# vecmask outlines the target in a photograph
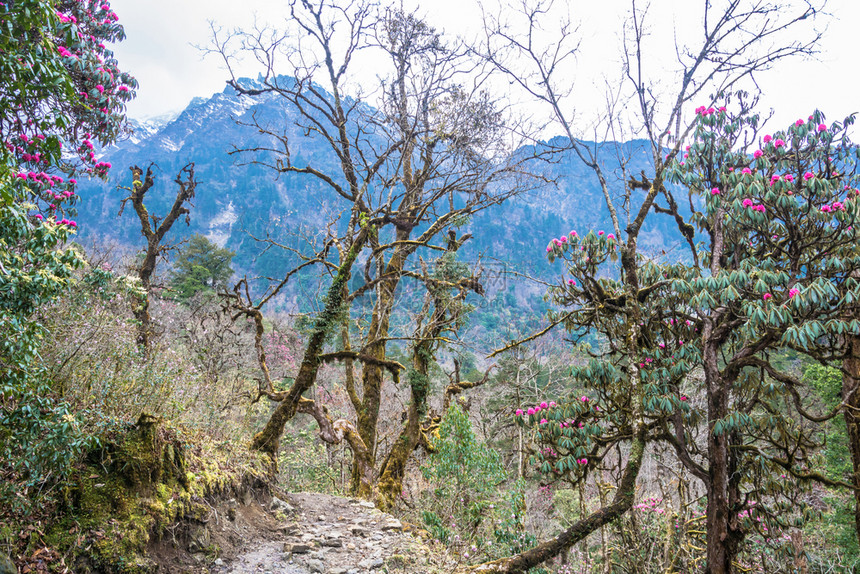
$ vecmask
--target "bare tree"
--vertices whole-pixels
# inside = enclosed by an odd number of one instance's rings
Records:
[[[122,215],[127,202],[131,201],[132,206],[140,221],[141,233],[148,242],[136,271],[145,295],[137,301],[133,308],[133,312],[138,322],[138,342],[144,354],[148,355],[153,332],[153,328],[149,310],[149,299],[152,293],[152,280],[159,257],[165,258],[175,245],[163,244],[164,238],[177,220],[184,214],[186,225],[190,224],[190,209],[198,183],[194,175],[194,164],[190,163],[181,169],[174,180],[178,187],[176,198],[168,213],[162,217],[150,213],[144,203],[144,198],[154,185],[154,176],[151,165],[145,170],[135,165],[130,168],[133,179],[131,188],[121,188],[130,191],[130,195],[122,200],[118,216]]]
[[[322,438],[329,442],[347,441],[353,452],[353,492],[388,508],[399,495],[406,462],[421,440],[421,429],[433,424],[427,409],[427,372],[445,332],[456,331],[466,291],[481,292],[479,277],[472,270],[444,278],[437,274],[469,236],[455,232],[474,214],[528,188],[535,180],[523,171],[528,158],[514,157],[501,112],[481,85],[481,77],[460,46],[446,44],[439,32],[412,14],[394,8],[377,14],[370,3],[297,0],[290,3],[290,21],[300,33],[300,43],[288,50],[283,46],[289,34],[263,30],[236,32],[224,38],[215,33],[216,48],[232,70],[231,42],[240,42],[266,65],[258,86],[246,87],[234,75],[229,84],[247,96],[278,96],[299,115],[299,130],[325,142],[340,171],[325,170],[320,160],[297,166],[287,127],[255,121],[254,125],[268,142],[239,150],[280,173],[306,176],[320,181],[345,208],[342,224],[329,234],[324,248],[287,273],[281,285],[301,266],[313,262],[325,267],[331,278],[322,310],[309,337],[301,367],[290,390],[277,393],[265,374],[260,394],[277,403],[268,424],[254,438],[253,447],[275,456],[285,423],[298,412],[310,413],[319,423]],[[302,396],[314,383],[320,363],[343,361],[345,386],[355,412],[355,421],[331,420],[324,406]],[[380,401],[385,380],[401,385],[404,372],[410,385],[410,398],[399,439],[384,457],[379,452]],[[344,92],[359,50],[375,51],[389,63],[376,103]],[[425,312],[410,331],[398,318],[397,290],[405,281],[424,285],[428,293]],[[261,306],[246,289],[242,295],[237,289],[231,297],[238,312],[261,321]],[[412,341],[412,363],[409,367],[386,357],[389,344],[396,339]],[[351,291],[348,281],[363,252],[363,284]],[[277,76],[277,58],[285,53],[292,77]],[[363,314],[354,305],[358,297],[370,297]],[[340,335],[331,352],[324,352],[329,335]]]

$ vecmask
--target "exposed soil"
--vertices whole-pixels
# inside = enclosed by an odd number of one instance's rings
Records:
[[[166,574],[207,573],[216,559],[226,562],[231,561],[253,545],[283,539],[282,521],[259,500],[249,494],[244,501],[231,500],[223,502],[212,508],[204,523],[182,523],[167,531],[160,540],[149,546],[147,555],[159,565],[158,572]]]

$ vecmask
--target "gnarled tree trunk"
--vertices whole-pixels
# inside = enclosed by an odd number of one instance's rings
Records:
[[[324,309],[317,319],[315,326],[308,343],[298,373],[292,386],[285,396],[278,404],[263,430],[255,435],[251,445],[252,449],[261,451],[269,455],[275,468],[277,463],[277,454],[281,437],[285,425],[296,413],[302,396],[315,382],[321,362],[320,358],[326,337],[336,325],[343,301],[344,287],[350,278],[352,267],[367,238],[367,233],[361,232],[339,265],[338,272],[328,290]]]
[[[846,407],[844,413],[853,465],[852,482],[854,486],[855,508],[854,512],[856,533],[860,542],[860,337],[854,335],[848,339],[847,349],[848,353],[843,362],[843,377],[842,394]]]

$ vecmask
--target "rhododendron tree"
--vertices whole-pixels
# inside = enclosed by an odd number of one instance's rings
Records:
[[[680,33],[665,22],[654,22],[646,6],[634,0],[624,21],[619,82],[607,81],[606,107],[584,123],[571,77],[580,40],[576,26],[557,2],[535,0],[487,17],[483,56],[530,100],[543,106],[547,116],[566,138],[555,138],[548,144],[583,161],[601,190],[614,238],[599,230],[585,231],[551,241],[545,251],[550,260],[564,258],[563,276],[550,295],[565,308],[553,316],[549,328],[564,324],[581,342],[595,336],[605,345],[599,348],[584,347],[595,356],[591,365],[577,371],[579,382],[589,388],[601,411],[587,409],[574,397],[565,399],[558,410],[523,421],[524,425],[547,420],[540,432],[541,438],[554,444],[550,457],[539,464],[547,470],[583,477],[601,460],[606,447],[614,443],[622,452],[613,498],[531,550],[475,568],[484,572],[522,572],[570,549],[572,545],[629,510],[647,442],[681,443],[678,456],[687,455],[685,425],[694,426],[699,414],[687,399],[693,389],[686,389],[688,374],[701,363],[701,348],[690,343],[702,335],[687,306],[689,296],[682,296],[673,285],[693,280],[696,269],[679,264],[664,264],[652,254],[645,258],[640,243],[646,224],[663,215],[674,219],[686,245],[697,255],[694,222],[687,221],[669,183],[673,170],[687,165],[683,142],[699,122],[713,122],[727,114],[727,107],[716,102],[716,95],[742,86],[754,74],[789,56],[812,53],[820,36],[812,24],[817,8],[808,2],[786,2],[779,5],[742,1],[718,4],[707,2],[689,4],[701,18],[698,30]],[[653,39],[675,37],[677,63],[669,70],[653,71]],[[652,162],[648,173],[631,174],[626,168],[634,153],[645,153]],[[767,217],[768,204],[750,196],[748,206],[740,205],[751,217]],[[705,571],[716,574],[732,567],[709,559]],[[612,174],[603,167],[607,154],[622,167]],[[722,201],[723,189],[715,185],[707,187],[708,197]],[[642,146],[624,147],[619,141],[632,137],[645,138]],[[774,150],[785,150],[786,138],[779,136],[772,143]],[[696,476],[707,482],[707,471],[696,468]],[[576,190],[578,174],[570,180],[570,189]],[[709,93],[715,94],[710,102],[699,102]],[[661,26],[661,31],[650,35],[651,26]],[[510,23],[519,16],[520,29]]]
[[[860,196],[856,166],[860,151],[847,137],[846,127],[854,122],[853,116],[827,126],[819,111],[781,131],[761,139],[761,153],[749,153],[749,142],[756,141],[758,118],[740,103],[738,112],[697,116],[686,161],[669,166],[666,178],[687,190],[695,207],[689,220],[706,236],[685,276],[671,279],[671,289],[686,301],[686,312],[698,332],[689,341],[701,355],[707,405],[708,443],[705,451],[688,441],[674,444],[682,462],[705,483],[707,490],[707,552],[710,571],[729,571],[745,537],[764,524],[772,534],[787,527],[798,489],[813,482],[852,488],[839,477],[827,476],[817,468],[812,454],[823,445],[821,423],[839,414],[842,407],[822,412],[792,365],[781,359],[788,355],[824,364],[848,358],[846,343],[860,334],[860,285],[855,272],[860,266]],[[853,388],[843,398],[848,405],[859,403]],[[797,488],[785,489],[786,476]],[[738,519],[740,514],[760,522]]]
[[[125,103],[133,96],[135,80],[120,70],[106,43],[123,39],[123,31],[108,2],[23,0],[0,3],[0,20],[4,32],[0,36],[0,382],[0,435],[12,439],[0,441],[5,447],[0,460],[25,460],[29,477],[36,481],[45,467],[61,468],[73,453],[61,447],[62,438],[72,430],[71,419],[64,419],[64,410],[51,401],[43,379],[31,368],[42,327],[29,319],[36,306],[52,299],[65,286],[81,259],[74,250],[61,247],[78,226],[74,220],[77,176],[106,174],[107,166],[97,160],[94,144],[107,145],[115,139],[123,127]],[[29,441],[33,433],[48,432],[43,441]]]

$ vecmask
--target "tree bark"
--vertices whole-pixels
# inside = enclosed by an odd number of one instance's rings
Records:
[[[378,361],[384,361],[386,356],[386,339],[389,333],[390,318],[395,302],[395,292],[400,281],[406,260],[410,252],[406,247],[397,247],[384,268],[385,277],[377,287],[377,297],[368,331],[368,342],[364,348],[363,353]],[[362,370],[362,404],[357,413],[358,432],[370,453],[372,466],[376,461],[376,452],[377,432],[384,371],[379,364],[364,362]],[[373,493],[362,488],[357,466],[354,466],[351,488],[353,496],[370,499]],[[396,235],[396,241],[404,241],[408,239],[412,229],[399,229]]]
[[[853,336],[848,339],[848,353],[843,362],[843,377],[842,394],[846,407],[844,413],[853,465],[852,482],[854,486],[855,507],[854,512],[856,534],[860,543],[860,337]]]
[[[740,484],[735,472],[737,464],[736,457],[729,447],[734,434],[723,430],[718,436],[714,431],[715,423],[729,415],[730,391],[732,384],[719,369],[719,343],[709,340],[712,334],[710,322],[706,322],[704,337],[703,360],[708,399],[708,466],[706,528],[706,559],[705,574],[727,574],[732,572],[732,565],[744,535],[735,513],[740,500]]]
[[[320,357],[327,336],[336,325],[343,301],[343,288],[350,278],[352,267],[367,238],[366,232],[361,232],[341,263],[336,276],[328,290],[324,310],[318,317],[304,354],[296,379],[284,399],[279,402],[263,430],[254,435],[251,448],[268,454],[272,460],[273,468],[277,468],[277,455],[280,439],[285,425],[295,414],[303,394],[314,384],[320,365]]]
[[[407,463],[412,453],[419,444],[421,436],[421,418],[426,414],[427,396],[429,389],[429,368],[431,355],[429,349],[430,343],[422,340],[413,351],[413,372],[408,376],[411,389],[411,399],[407,412],[407,423],[381,467],[376,492],[376,505],[383,510],[388,510],[393,506],[401,492]]]

